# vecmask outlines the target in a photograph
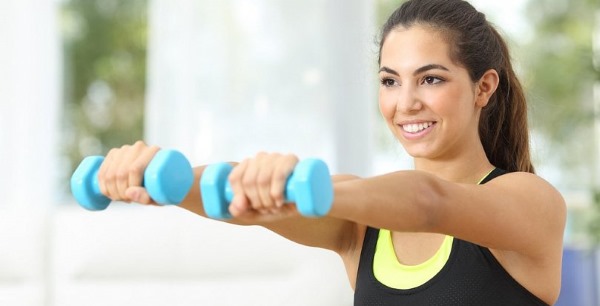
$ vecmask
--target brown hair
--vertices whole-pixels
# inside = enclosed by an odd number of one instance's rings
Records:
[[[499,76],[499,85],[489,102],[482,110],[479,125],[479,135],[488,159],[495,166],[511,172],[520,171],[535,173],[530,159],[529,138],[526,99],[521,85],[513,69],[507,45],[496,29],[487,21],[485,16],[466,1],[458,0],[411,0],[406,2],[392,14],[384,25],[381,34],[379,54],[387,36],[392,30],[400,26],[408,28],[415,24],[427,25],[441,32],[451,46],[451,59],[466,68],[473,82],[477,82],[488,69],[495,69]]]

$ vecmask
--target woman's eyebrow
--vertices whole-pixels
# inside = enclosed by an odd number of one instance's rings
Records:
[[[394,75],[399,76],[399,73],[392,69],[384,66],[380,68],[379,72],[384,72],[389,73]]]
[[[432,70],[438,69],[439,70],[449,71],[449,69],[442,65],[436,64],[430,64],[426,65],[417,69],[413,72],[413,76],[415,76],[427,71]]]
[[[436,64],[428,64],[417,69],[413,72],[413,76],[415,76],[427,71],[437,69],[447,71],[449,71],[449,69],[442,65]],[[384,66],[379,69],[379,72],[384,72],[399,76],[399,73],[392,69]]]

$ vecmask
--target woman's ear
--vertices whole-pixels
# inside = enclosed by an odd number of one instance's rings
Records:
[[[476,99],[476,105],[483,108],[487,105],[491,96],[493,95],[497,88],[499,83],[499,75],[495,69],[488,69],[483,75],[477,83],[476,94],[477,94]]]

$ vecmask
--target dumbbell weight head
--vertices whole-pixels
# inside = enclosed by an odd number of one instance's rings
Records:
[[[232,217],[228,210],[229,204],[231,201],[231,192],[227,192],[226,189],[230,188],[228,182],[228,177],[233,167],[228,163],[218,163],[207,166],[201,175],[200,186],[204,210],[207,216],[214,219],[229,219]]]
[[[72,175],[70,183],[73,196],[80,205],[86,209],[91,211],[104,210],[110,204],[111,200],[102,194],[100,190],[97,177],[98,171],[104,159],[102,156],[89,156],[83,160]]]
[[[194,175],[191,165],[185,156],[180,152],[173,150],[160,150],[154,157],[148,165],[144,173],[144,179],[143,184],[152,199],[159,204],[163,205],[178,204],[185,198],[192,186],[194,181]]]
[[[333,200],[333,187],[330,174],[327,165],[321,160],[312,158],[300,161],[288,179],[286,191],[286,200],[296,203],[298,211],[304,216],[311,217],[320,217],[326,215],[331,208]]]

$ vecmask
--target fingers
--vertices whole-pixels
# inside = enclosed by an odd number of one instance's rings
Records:
[[[159,147],[155,146],[151,146],[147,147],[141,141],[135,144],[138,145],[139,143],[139,148],[135,148],[133,149],[130,157],[131,163],[123,165],[126,169],[128,180],[128,186],[142,186],[144,172],[148,165],[160,149]]]
[[[284,196],[284,192],[288,176],[291,174],[298,161],[297,157],[292,155],[260,153],[253,158],[245,160],[235,167],[231,173],[229,179],[234,195],[230,208],[232,215],[240,214],[251,210],[256,213],[267,214],[280,214],[285,201]]]
[[[149,204],[153,202],[148,195],[146,191],[142,186],[144,171],[154,156],[160,149],[154,146],[149,146],[140,141],[132,145],[125,145],[120,148],[110,150],[100,168],[98,172],[98,182],[102,193],[113,200],[118,200],[128,202],[132,201]]]
[[[270,197],[275,201],[276,207],[283,207],[285,200],[285,190],[288,179],[299,160],[296,156],[292,155],[288,155],[282,161],[274,171],[275,174],[272,179],[271,182]]]
[[[251,160],[247,159],[238,164],[232,171],[228,177],[230,185],[234,195],[229,207],[230,213],[234,216],[240,215],[242,213],[250,209],[250,203],[247,198],[244,192],[244,189],[241,183],[241,179]]]
[[[259,153],[254,160],[250,160],[247,165],[246,170],[242,178],[242,188],[251,205],[254,210],[259,210],[264,207],[268,207],[268,203],[264,202],[260,196],[261,191],[259,190],[261,187],[258,182],[259,176],[259,171],[265,171],[262,167],[261,163],[265,163],[266,158],[265,153]]]
[[[116,183],[116,171],[118,168],[118,163],[120,159],[122,154],[122,150],[116,149],[111,149],[105,158],[102,164],[99,169],[98,174],[98,180],[101,192],[108,197],[114,200],[118,198],[118,193]]]

